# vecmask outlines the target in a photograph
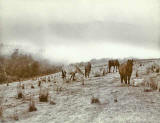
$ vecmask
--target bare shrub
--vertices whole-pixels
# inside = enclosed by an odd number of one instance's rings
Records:
[[[37,108],[35,106],[35,102],[32,97],[31,97],[29,105],[29,112],[37,111]]]
[[[40,88],[39,101],[42,102],[48,102],[48,98],[49,94],[48,93],[48,89],[46,88],[47,89],[42,89]]]
[[[150,89],[155,90],[157,89],[157,92],[159,90],[160,86],[160,78],[159,74],[155,76],[152,76],[154,75],[147,77],[146,76],[145,87],[150,87],[146,89]],[[151,90],[144,90],[145,92],[148,91],[147,92]]]
[[[95,103],[100,104],[100,102],[98,98],[94,97],[92,97],[91,100],[91,104]]]

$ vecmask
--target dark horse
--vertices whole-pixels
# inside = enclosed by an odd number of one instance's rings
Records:
[[[128,80],[128,84],[130,84],[130,80],[132,72],[133,64],[133,60],[128,60],[127,62],[120,65],[119,68],[119,72],[121,80],[121,82],[122,84],[124,79],[125,83],[126,85]]]
[[[89,75],[91,70],[91,63],[89,61],[86,66],[85,64],[85,77],[88,77],[89,79]]]
[[[110,72],[112,65],[114,67],[113,71],[113,73],[116,68],[116,72],[117,72],[119,65],[119,61],[117,60],[109,60],[108,62],[109,74],[111,71]]]

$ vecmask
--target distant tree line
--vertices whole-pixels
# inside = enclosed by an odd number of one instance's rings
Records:
[[[50,74],[52,74],[60,71],[61,69],[61,67],[60,66],[52,65],[47,62],[43,62],[42,60],[35,60],[31,55],[23,53],[20,53],[18,49],[17,49],[9,56],[4,56],[0,54],[0,83],[9,82],[20,80],[26,79],[34,77],[39,76]]]

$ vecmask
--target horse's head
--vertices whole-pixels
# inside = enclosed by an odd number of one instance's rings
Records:
[[[127,65],[132,66],[133,66],[133,58],[132,60],[128,60],[127,63]]]

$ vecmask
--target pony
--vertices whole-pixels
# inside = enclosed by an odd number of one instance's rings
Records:
[[[126,84],[130,84],[130,79],[132,74],[133,68],[133,60],[128,60],[127,62],[120,65],[119,67],[119,71],[121,82],[122,84],[124,79],[125,83]]]
[[[109,73],[112,71],[110,71],[112,66],[114,67],[113,72],[114,72],[116,68],[116,73],[119,67],[119,61],[117,60],[109,60],[108,63]]]

